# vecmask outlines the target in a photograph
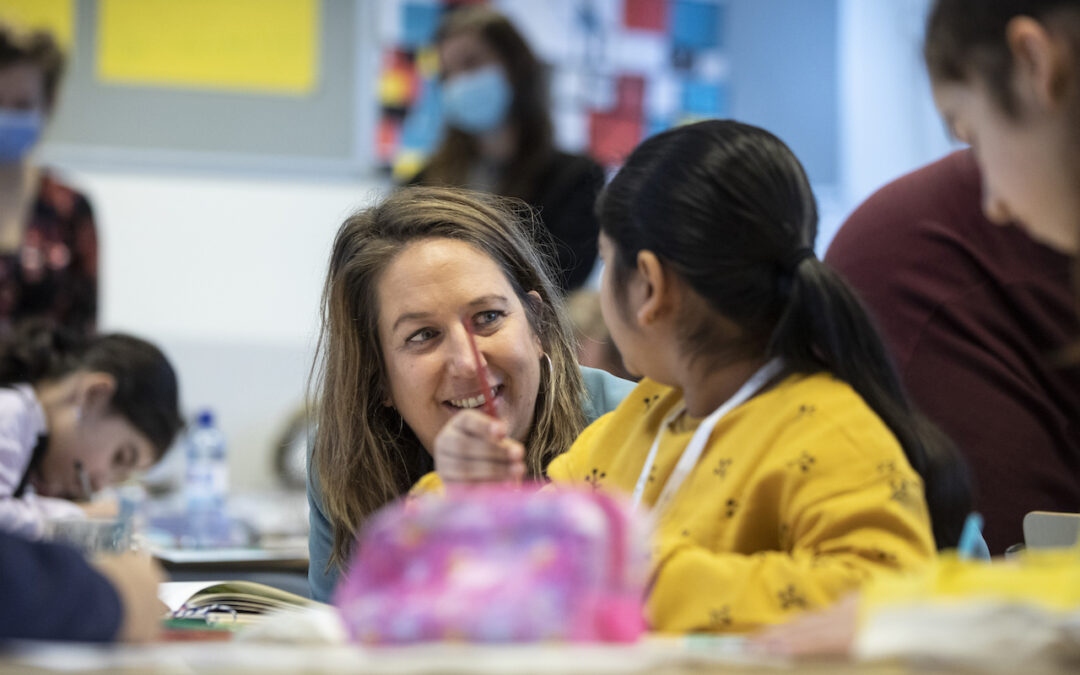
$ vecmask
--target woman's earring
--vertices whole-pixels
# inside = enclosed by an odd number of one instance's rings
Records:
[[[543,402],[542,417],[546,418],[554,405],[555,398],[554,377],[555,376],[553,363],[549,355],[545,352],[542,356],[547,362],[549,377],[546,392],[542,391],[539,393],[543,394],[539,397]]]
[[[76,424],[81,423],[82,417],[82,410],[81,406],[77,406],[75,410],[74,416]]]

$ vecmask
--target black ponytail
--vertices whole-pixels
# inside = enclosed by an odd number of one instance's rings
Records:
[[[923,479],[937,546],[955,546],[971,500],[967,471],[954,445],[941,431],[912,409],[881,337],[855,294],[839,276],[813,257],[811,248],[816,235],[817,213],[813,195],[801,165],[783,142],[764,130],[737,122],[713,120],[673,129],[646,140],[630,156],[626,164],[601,195],[597,207],[602,232],[611,239],[617,252],[612,263],[616,286],[633,269],[639,250],[650,250],[709,303],[716,312],[736,324],[743,334],[736,348],[745,355],[781,356],[790,372],[812,373],[828,371],[851,385],[897,437],[911,465]],[[691,328],[683,334],[683,348],[706,359],[717,353],[715,328],[707,317],[686,317]]]
[[[956,546],[965,518],[971,507],[971,489],[967,469],[952,441],[935,425],[911,406],[891,357],[864,305],[843,279],[832,269],[817,260],[808,260],[799,265],[791,275],[790,296],[771,337],[769,355],[782,356],[793,372],[813,372],[824,368],[850,385],[879,416],[899,440],[912,467],[923,478],[936,541],[940,547]]]
[[[19,325],[11,336],[0,345],[0,387],[21,383],[35,384],[58,379],[79,370],[109,373],[115,379],[116,387],[110,401],[110,408],[125,418],[151,442],[159,459],[184,424],[179,409],[177,377],[168,360],[157,347],[141,339],[121,334],[111,334],[88,337],[43,320],[30,320]]]

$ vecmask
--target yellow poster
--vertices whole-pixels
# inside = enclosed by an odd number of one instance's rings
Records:
[[[24,29],[43,29],[52,33],[60,46],[66,51],[70,51],[74,38],[74,0],[0,0],[0,20]]]
[[[317,83],[320,7],[320,0],[100,0],[98,7],[97,62],[98,77],[108,83],[134,84],[301,95],[311,92]]]

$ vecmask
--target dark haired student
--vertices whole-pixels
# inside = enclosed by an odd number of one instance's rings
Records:
[[[628,370],[645,378],[614,411],[587,428],[567,453],[552,460],[547,473],[553,481],[627,493],[657,517],[657,538],[652,562],[646,613],[653,629],[667,632],[744,631],[784,621],[803,609],[824,606],[879,575],[924,569],[938,548],[955,545],[970,504],[964,469],[949,440],[910,408],[880,338],[850,288],[812,254],[817,218],[814,198],[800,163],[781,141],[764,130],[731,121],[708,121],[665,132],[640,144],[599,200],[603,313]]]
[[[146,469],[164,454],[182,425],[175,372],[163,354],[155,346],[132,336],[113,334],[85,339],[36,323],[25,325],[0,347],[0,530],[32,538],[41,537],[47,519],[81,515],[80,507],[70,500],[86,500],[93,492],[126,479],[133,471]]]

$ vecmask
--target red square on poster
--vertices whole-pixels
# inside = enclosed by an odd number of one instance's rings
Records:
[[[625,0],[624,7],[624,23],[626,28],[650,30],[662,32],[666,30],[667,0]]]
[[[641,139],[642,131],[642,123],[640,118],[627,118],[608,113],[592,112],[589,119],[589,153],[594,159],[607,166],[621,165]]]
[[[615,107],[613,112],[624,118],[640,118],[643,114],[643,104],[645,84],[644,76],[638,75],[624,74],[618,76],[616,82],[616,100]]]

